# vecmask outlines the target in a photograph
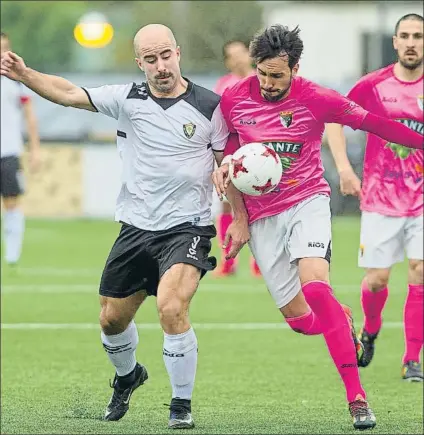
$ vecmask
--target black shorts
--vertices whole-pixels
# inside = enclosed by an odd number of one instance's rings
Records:
[[[216,230],[214,226],[195,226],[190,223],[186,223],[166,230],[158,231],[145,231],[122,222],[122,228],[112,248],[103,271],[99,291],[100,295],[117,298],[125,298],[140,290],[146,290],[147,294],[156,296],[159,281],[165,272],[174,264],[183,263],[190,264],[198,268],[201,272],[201,277],[216,267],[216,258],[208,256],[211,249],[211,239],[216,236]]]
[[[0,193],[2,197],[15,197],[20,195],[24,193],[23,180],[23,173],[19,157],[15,156],[8,156],[0,158]]]

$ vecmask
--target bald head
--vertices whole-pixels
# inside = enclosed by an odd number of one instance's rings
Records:
[[[157,47],[166,45],[174,49],[177,47],[177,43],[172,31],[167,27],[163,25],[159,24],[150,24],[141,28],[137,33],[134,38],[134,50],[137,57],[142,57],[147,50],[147,52]]]
[[[136,56],[135,60],[140,69],[145,73],[150,88],[160,97],[165,96],[169,96],[174,94],[178,95],[179,90],[182,86],[182,80],[180,68],[180,51],[172,31],[166,26],[159,24],[149,24],[139,30],[135,36],[134,41],[134,48]]]

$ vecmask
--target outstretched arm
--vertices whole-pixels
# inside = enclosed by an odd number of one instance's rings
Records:
[[[359,129],[376,135],[390,142],[396,143],[410,148],[423,149],[423,136],[410,129],[401,123],[369,112],[351,100],[332,90],[326,89],[321,89],[319,97],[315,99],[312,108],[318,118],[325,123],[336,123],[349,126],[354,129]]]
[[[8,51],[1,56],[1,66],[0,73],[5,76],[13,80],[21,82],[26,86],[42,97],[57,104],[64,106],[69,106],[90,111],[97,112],[96,108],[91,103],[87,93],[81,88],[61,77],[41,73],[26,66],[22,58],[12,52]]]
[[[368,112],[359,128],[364,131],[375,134],[385,140],[411,148],[423,150],[424,139],[423,136],[399,122]]]

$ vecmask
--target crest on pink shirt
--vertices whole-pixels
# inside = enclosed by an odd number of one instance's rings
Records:
[[[280,114],[279,115],[281,124],[286,128],[287,128],[292,124],[293,116],[293,112],[280,112]]]
[[[423,110],[424,110],[424,95],[419,95],[417,98],[417,102],[420,109]]]

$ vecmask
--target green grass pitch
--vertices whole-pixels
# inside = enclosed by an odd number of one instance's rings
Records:
[[[134,393],[128,414],[120,422],[102,422],[101,417],[111,393],[108,380],[113,378],[113,369],[101,346],[98,319],[99,310],[97,288],[104,261],[120,227],[112,222],[83,220],[67,221],[28,220],[23,258],[19,268],[12,270],[2,266],[1,319],[1,434],[152,434],[167,433],[168,409],[162,404],[170,402],[170,388],[162,357],[162,334],[159,328],[154,298],[149,298],[137,315],[140,337],[137,359],[148,367],[150,378],[146,384]],[[354,432],[346,404],[343,386],[328,354],[322,337],[304,337],[287,329],[261,279],[251,278],[248,266],[248,248],[241,252],[238,277],[219,279],[208,276],[202,282],[192,304],[191,319],[195,325],[199,343],[199,363],[193,402],[193,415],[197,425],[191,434],[337,434]],[[403,349],[402,310],[407,287],[406,264],[395,266],[390,285],[390,295],[384,315],[385,326],[378,340],[375,360],[368,368],[361,371],[363,383],[377,418],[377,426],[372,433],[389,434],[423,434],[423,385],[405,384],[399,379]],[[361,323],[359,288],[362,272],[356,265],[358,245],[359,219],[346,217],[334,219],[333,238],[332,284],[339,299],[353,307],[357,330]]]

